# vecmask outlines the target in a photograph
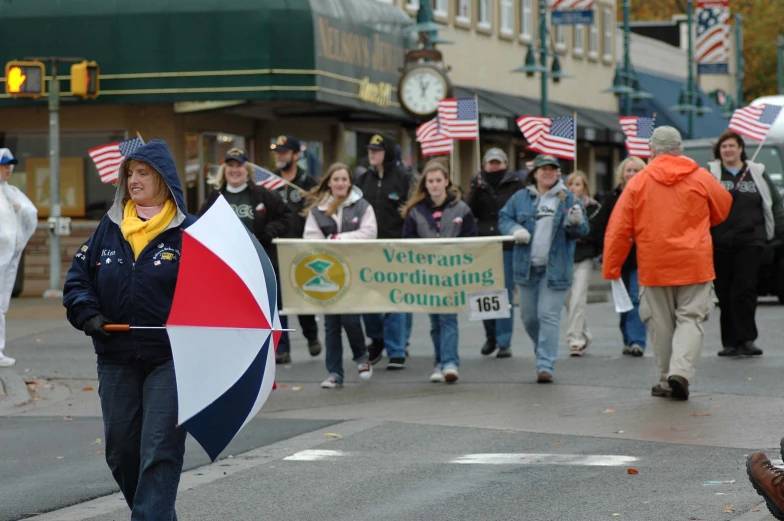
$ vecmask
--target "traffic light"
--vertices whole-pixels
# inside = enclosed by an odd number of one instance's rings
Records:
[[[87,60],[71,65],[71,93],[84,99],[95,99],[99,94],[99,67],[95,61],[88,62]]]
[[[6,93],[12,97],[17,98],[37,98],[45,95],[45,66],[42,62],[36,61],[11,61],[6,64],[5,75],[5,83]]]

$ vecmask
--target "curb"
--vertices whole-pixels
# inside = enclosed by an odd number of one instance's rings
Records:
[[[24,403],[30,399],[30,394],[28,390],[27,385],[21,375],[11,370],[0,370],[0,387],[6,396],[0,398],[0,415],[17,409],[17,404]]]

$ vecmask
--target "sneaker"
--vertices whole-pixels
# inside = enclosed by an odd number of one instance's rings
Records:
[[[579,357],[583,356],[587,346],[578,346],[574,345],[576,346],[570,346],[570,356],[575,357]]]
[[[328,389],[343,388],[343,383],[338,381],[334,376],[330,376],[321,383],[320,386],[321,388]]]
[[[495,341],[487,340],[480,350],[481,354],[487,356],[492,354],[496,349],[496,345]]]
[[[16,362],[17,361],[13,358],[0,354],[0,367],[8,367],[13,366]]]
[[[539,371],[537,375],[537,383],[552,383],[553,381],[553,375],[551,372],[542,370],[544,371]]]
[[[508,346],[500,346],[496,355],[496,358],[508,358],[512,356],[511,348]]]
[[[459,376],[458,371],[456,368],[449,368],[444,371],[444,378],[447,383],[453,383],[457,381]]]
[[[644,350],[641,346],[634,344],[630,347],[630,355],[634,357],[642,357],[644,354]]]
[[[630,346],[624,345],[624,347],[622,349],[622,355],[631,355],[631,350]]]
[[[372,341],[367,347],[369,356],[369,360],[372,365],[374,365],[382,360],[383,356],[384,347],[384,343],[383,339],[372,339]]]
[[[372,366],[369,361],[357,366],[360,379],[367,381],[371,379],[373,372]]]
[[[718,352],[718,356],[723,357],[734,357],[739,355],[738,348],[735,346],[724,346],[723,349]]]
[[[322,350],[322,346],[318,338],[314,338],[316,339],[308,340],[308,348],[310,355],[314,357],[319,355]]]
[[[410,343],[411,342],[407,342],[406,345],[405,349],[405,353],[406,357],[409,357],[410,355],[409,351]]]
[[[386,368],[388,370],[400,370],[404,369],[405,365],[405,358],[390,358],[388,364]]]
[[[276,355],[276,364],[289,364],[291,363],[291,359],[290,352],[286,351],[287,352],[277,352]]]
[[[651,388],[651,395],[655,397],[671,397],[671,390],[663,387],[660,383],[656,385]]]
[[[430,377],[429,381],[433,383],[441,383],[445,382],[445,376],[443,372],[439,369],[437,367],[430,376]]]
[[[671,389],[671,395],[674,400],[688,400],[689,394],[689,385],[688,380],[681,376],[675,375],[671,375],[668,379],[668,383]]]
[[[780,520],[784,520],[784,471],[772,465],[772,464],[765,454],[761,452],[757,452],[752,454],[748,457],[746,465],[747,473],[751,483],[759,495],[764,498],[768,509],[775,518]]]
[[[753,341],[747,341],[738,346],[738,354],[746,356],[758,356],[763,354],[763,351],[755,345]]]

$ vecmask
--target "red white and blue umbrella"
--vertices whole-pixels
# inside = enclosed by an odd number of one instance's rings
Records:
[[[260,410],[274,386],[275,370],[275,350],[282,331],[277,309],[276,277],[271,263],[263,248],[238,218],[224,198],[220,196],[206,213],[195,223],[184,230],[178,278],[170,314],[166,326],[172,349],[178,390],[178,423],[194,437],[214,461],[236,435]],[[141,328],[146,326],[108,325],[105,329],[114,331]]]

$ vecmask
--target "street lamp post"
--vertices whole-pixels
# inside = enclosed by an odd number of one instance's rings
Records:
[[[511,71],[525,73],[527,77],[532,77],[537,73],[541,74],[540,92],[541,112],[541,116],[547,116],[549,111],[548,98],[548,80],[552,79],[554,83],[558,83],[563,78],[570,77],[570,75],[563,73],[559,59],[556,53],[548,50],[547,11],[547,0],[540,0],[539,5],[539,49],[534,49],[534,45],[529,43],[525,59],[524,65]],[[553,58],[551,68],[547,68],[547,58],[552,54]],[[538,65],[535,55],[537,51],[539,54]]]
[[[631,70],[630,47],[630,6],[631,0],[624,0],[623,7],[623,26],[624,36],[623,40],[624,56],[624,75],[626,79],[626,86],[630,87]],[[623,94],[623,115],[631,115],[632,111],[632,99],[630,93]]]
[[[777,91],[779,95],[784,94],[784,35],[779,35],[777,39],[777,69],[778,87]]]
[[[686,104],[693,105],[694,99],[694,86],[693,67],[694,67],[692,26],[693,20],[693,0],[687,0],[687,88]],[[689,110],[687,114],[687,130],[689,139],[693,138],[694,116],[694,110]]]

